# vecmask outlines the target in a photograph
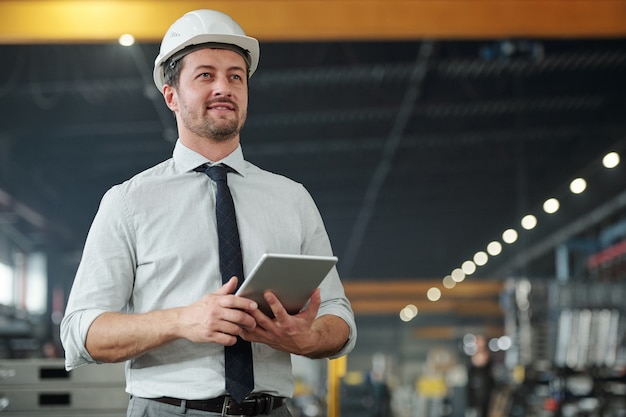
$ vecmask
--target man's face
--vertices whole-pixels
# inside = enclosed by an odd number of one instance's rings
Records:
[[[248,99],[247,72],[246,64],[242,56],[233,51],[222,49],[211,49],[207,48],[198,50],[186,55],[183,59],[179,82],[174,98],[176,102],[174,110],[178,116],[178,121],[184,129],[198,136],[216,141],[224,141],[237,137],[246,120]]]

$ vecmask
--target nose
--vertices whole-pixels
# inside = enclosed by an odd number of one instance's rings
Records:
[[[219,75],[221,76],[217,76],[213,84],[213,95],[218,96],[223,96],[230,97],[232,94],[232,90],[227,76],[223,75]]]

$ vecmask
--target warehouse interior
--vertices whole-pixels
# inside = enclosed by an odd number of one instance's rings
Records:
[[[123,382],[87,368],[71,379],[45,370],[63,356],[57,329],[91,220],[106,189],[170,157],[176,137],[176,123],[152,81],[152,69],[162,35],[172,21],[191,9],[212,8],[225,11],[261,42],[260,67],[250,81],[250,106],[241,141],[246,160],[304,184],[318,205],[339,262],[338,269],[355,312],[359,331],[357,346],[342,365],[295,360],[299,382],[293,416],[374,416],[373,384],[381,384],[389,392],[388,409],[377,416],[474,416],[468,395],[468,377],[477,340],[486,336],[498,383],[490,404],[490,416],[626,416],[626,281],[626,177],[621,159],[626,155],[626,2],[617,0],[542,1],[486,0],[430,2],[426,0],[312,1],[135,1],[69,2],[46,0],[20,2],[0,0],[0,112],[0,415],[52,415],[50,409],[71,415],[118,415],[107,408],[123,394]],[[113,399],[96,405],[53,395],[60,385],[76,391],[89,385],[110,391]],[[10,376],[22,371],[40,375],[19,383]],[[135,43],[126,47],[117,42],[122,34],[134,34]],[[337,376],[338,386],[329,388],[330,374]]]

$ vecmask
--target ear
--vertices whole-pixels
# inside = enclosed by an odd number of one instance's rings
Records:
[[[166,104],[171,111],[176,112],[178,109],[178,101],[176,89],[167,83],[163,88],[163,94]]]

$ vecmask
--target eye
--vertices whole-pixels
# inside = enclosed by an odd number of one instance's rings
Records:
[[[236,80],[241,80],[244,79],[240,76],[242,75],[237,74],[232,74],[231,77],[231,79]]]
[[[196,79],[207,80],[213,79],[214,77],[212,73],[210,72],[198,72],[196,76]]]

